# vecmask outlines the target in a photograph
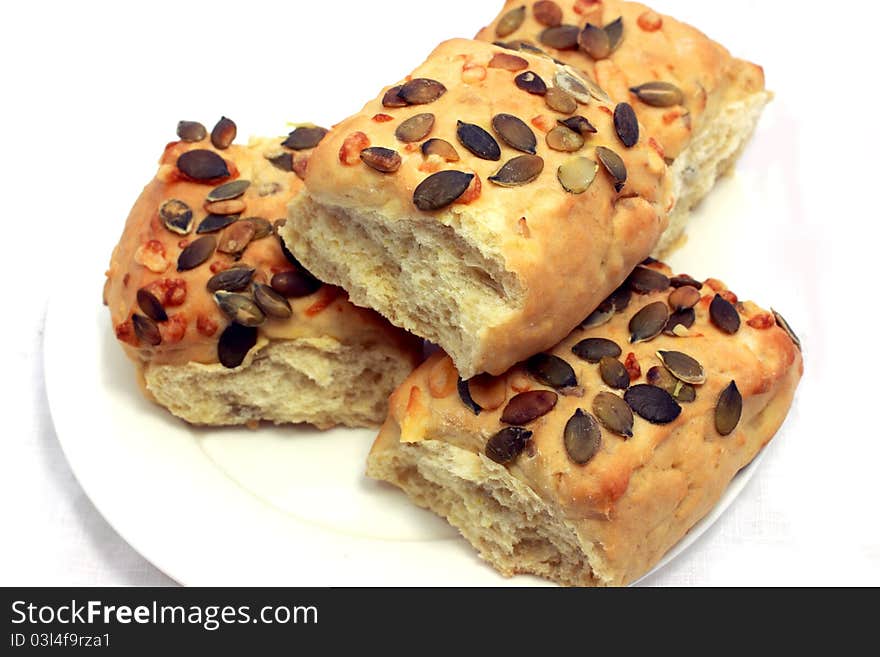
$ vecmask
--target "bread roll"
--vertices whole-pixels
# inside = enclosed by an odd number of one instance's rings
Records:
[[[669,163],[676,205],[655,252],[662,253],[675,245],[682,234],[691,209],[711,190],[717,179],[733,166],[753,132],[763,109],[772,96],[764,88],[764,76],[761,67],[731,56],[727,50],[693,27],[656,12],[640,3],[609,0],[567,2],[508,0],[496,19],[476,36],[479,40],[503,42],[512,48],[535,47],[585,73],[618,102],[630,102],[649,136],[657,141]]]
[[[638,268],[625,287],[558,345],[497,377],[482,376],[456,385],[457,374],[450,358],[439,352],[418,368],[392,396],[389,415],[369,455],[367,474],[402,488],[414,502],[445,517],[502,574],[532,573],[565,585],[589,586],[624,585],[641,577],[714,506],[735,474],[771,440],[787,414],[803,368],[799,342],[778,314],[739,300],[716,279],[701,284],[680,278],[669,280],[666,266],[653,264]]]

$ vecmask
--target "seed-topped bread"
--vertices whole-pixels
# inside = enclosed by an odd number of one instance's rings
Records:
[[[732,167],[752,134],[763,109],[771,96],[765,89],[762,68],[731,56],[727,50],[694,28],[640,4],[618,0],[508,0],[497,18],[477,35],[477,39],[501,43],[514,50],[541,51],[582,71],[618,102],[630,103],[650,138],[654,138],[669,163],[676,205],[656,250],[659,254],[673,246],[681,235],[691,209],[710,191],[718,178]]]
[[[180,122],[177,141],[167,144],[157,174],[133,207],[107,273],[104,295],[118,340],[138,367],[146,395],[191,424],[232,425],[266,420],[278,423],[307,422],[323,428],[337,424],[360,426],[378,425],[385,416],[388,395],[418,362],[421,342],[392,326],[374,312],[353,306],[342,289],[320,283],[285,250],[275,231],[284,218],[287,204],[303,184],[297,174],[326,130],[311,126],[299,127],[285,139],[253,139],[246,147],[232,144],[237,128],[224,117],[209,135],[200,123]]]
[[[500,376],[481,376],[463,382],[449,357],[438,352],[415,371],[392,396],[390,413],[369,455],[367,475],[399,486],[418,504],[444,516],[502,574],[533,573],[567,585],[624,585],[644,575],[718,500],[734,475],[770,441],[788,412],[803,367],[799,341],[780,315],[743,301],[714,278],[699,283],[686,276],[670,277],[671,271],[659,262],[639,267],[617,291],[554,349],[535,355]]]
[[[347,289],[354,303],[372,307],[395,323],[443,347],[465,377],[484,372],[501,373],[519,360],[560,340],[655,248],[672,204],[664,160],[644,135],[629,104],[609,104],[599,89],[576,73],[547,59],[475,41],[453,40],[442,44],[404,81],[386,89],[360,112],[336,126],[313,152],[306,174],[306,191],[293,202],[282,233],[296,256],[318,277]]]

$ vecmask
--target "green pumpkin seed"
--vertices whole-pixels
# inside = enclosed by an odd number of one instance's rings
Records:
[[[624,161],[619,155],[609,148],[599,145],[596,149],[596,156],[611,178],[616,192],[620,192],[624,186],[627,179],[627,170]]]
[[[697,360],[686,354],[676,351],[656,351],[658,357],[667,369],[678,379],[686,383],[697,385],[705,383],[706,379],[706,375],[702,366]]]
[[[546,84],[541,77],[532,71],[525,71],[515,77],[514,81],[517,87],[532,94],[542,96],[546,94],[547,88]]]
[[[622,354],[622,350],[614,341],[604,338],[595,337],[582,340],[572,347],[572,352],[579,358],[593,364],[599,363],[603,357],[608,357],[617,358]]]
[[[473,399],[470,393],[469,382],[458,377],[457,389],[459,397],[466,407],[470,409],[475,415],[479,415],[483,409]]]
[[[546,134],[546,142],[549,147],[554,150],[564,152],[575,152],[581,149],[585,142],[584,138],[581,134],[570,129],[563,125],[557,125]]]
[[[657,107],[669,107],[684,104],[684,97],[682,91],[677,87],[671,83],[659,81],[652,81],[629,89],[642,102],[650,106]]]
[[[669,318],[669,311],[667,305],[662,302],[656,302],[645,306],[634,315],[629,322],[630,342],[634,343],[652,340],[662,332]]]
[[[176,234],[185,235],[191,231],[193,223],[193,210],[184,202],[177,199],[168,199],[162,203],[159,209],[159,215],[166,229]]]
[[[544,162],[541,157],[534,155],[522,155],[513,158],[503,165],[496,174],[488,178],[489,181],[504,187],[512,187],[527,184],[535,180],[543,170]]]
[[[251,184],[249,180],[239,179],[221,185],[213,189],[207,194],[206,199],[209,202],[222,201],[231,200],[242,196]]]
[[[583,116],[577,115],[564,120],[557,121],[562,125],[584,136],[597,133],[597,129]]]
[[[454,146],[447,141],[435,137],[424,142],[421,147],[421,151],[424,156],[437,155],[447,162],[458,162],[460,158]]]
[[[607,58],[611,53],[611,45],[608,33],[601,27],[588,23],[578,35],[578,44],[585,53],[595,60],[599,60]]]
[[[435,121],[435,115],[431,113],[419,113],[407,119],[400,124],[395,131],[395,135],[398,140],[405,143],[411,143],[420,141],[426,137],[432,131]]]
[[[473,174],[451,170],[436,172],[429,176],[416,187],[413,194],[414,205],[421,211],[431,211],[446,207],[457,199],[466,191],[474,176]]]
[[[595,418],[581,409],[577,409],[574,414],[567,422],[564,429],[564,445],[569,458],[574,462],[580,465],[588,463],[597,453],[601,445],[601,430]]]
[[[607,25],[603,28],[607,35],[609,40],[610,52],[613,53],[619,46],[622,41],[624,28],[622,17],[619,17]]]
[[[559,67],[556,72],[554,78],[555,85],[570,95],[577,101],[582,104],[589,104],[590,100],[594,96],[587,81],[568,67]]]
[[[577,380],[574,370],[565,360],[550,354],[541,353],[533,356],[526,361],[526,370],[534,379],[543,384],[558,389],[567,388],[577,386]]]
[[[559,25],[544,29],[538,36],[539,41],[542,45],[559,50],[572,50],[577,48],[578,43],[579,27],[572,25]]]
[[[639,126],[637,118],[633,109],[628,103],[619,103],[615,108],[613,116],[613,120],[616,133],[620,141],[625,147],[630,148],[638,142],[639,138]]]
[[[509,114],[501,113],[494,116],[492,120],[493,129],[506,144],[517,150],[534,155],[536,152],[537,141],[534,133],[530,127],[518,117]]]
[[[142,288],[137,291],[136,298],[138,305],[145,315],[152,320],[158,322],[162,322],[167,321],[168,317],[166,312],[160,300],[153,294],[147,290]]]
[[[392,173],[396,171],[400,168],[402,161],[401,156],[395,151],[391,149],[380,147],[368,147],[361,151],[360,157],[363,162],[373,169],[382,173]]]
[[[669,278],[660,272],[640,265],[636,267],[627,279],[627,284],[631,290],[639,294],[649,294],[653,292],[665,290],[669,288]]]
[[[235,292],[247,289],[251,282],[255,273],[255,269],[245,266],[238,266],[217,273],[207,281],[207,289],[211,292],[224,291]]]
[[[728,334],[735,334],[739,329],[741,321],[738,313],[734,305],[729,302],[720,295],[716,294],[711,303],[709,308],[711,321],[718,329]]]
[[[624,390],[629,387],[630,381],[629,374],[623,364],[618,360],[610,356],[605,356],[600,359],[599,363],[600,375],[604,383],[610,388]]]
[[[533,433],[521,427],[506,427],[491,437],[487,443],[485,450],[486,456],[493,461],[502,465],[506,465],[513,462],[525,449]]]
[[[445,94],[447,90],[445,86],[439,82],[435,80],[424,78],[416,78],[403,84],[397,92],[398,96],[404,100],[410,105],[419,105],[432,103]]]
[[[612,393],[603,391],[598,393],[593,401],[592,410],[599,422],[608,430],[623,437],[628,438],[633,437],[633,429],[634,419],[632,411],[628,404],[620,397]]]
[[[517,394],[509,401],[501,416],[501,423],[518,426],[527,424],[543,416],[554,408],[558,400],[558,396],[555,392],[544,390],[533,390]]]
[[[178,272],[190,270],[200,265],[210,258],[213,254],[217,244],[216,238],[212,235],[206,235],[196,239],[182,250],[178,258],[177,265]]]
[[[500,39],[508,36],[520,28],[523,23],[526,16],[526,7],[523,5],[508,12],[501,17],[496,26],[495,33]]]
[[[215,301],[222,312],[232,321],[243,326],[249,326],[253,327],[261,324],[265,321],[266,316],[257,304],[249,297],[242,294],[219,290],[213,294]]]
[[[211,131],[211,139],[212,145],[221,150],[228,148],[232,143],[236,137],[237,129],[236,124],[231,120],[226,117],[222,117]]]
[[[194,149],[180,155],[176,163],[177,168],[188,177],[197,181],[206,181],[228,177],[230,173],[225,160],[213,151],[201,149]]]
[[[574,194],[580,194],[586,191],[590,186],[595,178],[598,168],[598,164],[594,161],[585,157],[573,157],[558,167],[557,175],[558,179],[565,190]]]
[[[279,319],[285,319],[292,316],[292,308],[286,298],[277,292],[270,286],[263,284],[256,284],[254,287],[254,300],[259,307],[267,317]]]
[[[654,424],[666,424],[675,420],[681,414],[681,407],[668,392],[652,385],[639,384],[629,388],[624,395],[624,399],[633,411],[645,420]]]
[[[238,367],[244,360],[247,354],[256,344],[258,333],[256,328],[232,323],[223,331],[218,342],[218,359],[223,366],[230,369]]]
[[[721,436],[727,436],[733,432],[741,419],[743,402],[741,394],[736,385],[735,381],[731,381],[729,385],[723,390],[717,402],[715,410],[715,425],[716,429]]]
[[[211,233],[219,231],[236,221],[240,217],[237,214],[229,215],[208,214],[200,223],[196,231],[197,234]]]
[[[779,326],[784,330],[795,345],[800,350],[801,348],[801,342],[800,340],[783,316],[779,313],[771,308],[772,313],[778,326]]]
[[[646,380],[649,385],[655,386],[664,390],[672,396],[677,402],[688,403],[696,400],[696,391],[693,385],[681,381],[677,379],[665,367],[655,366],[648,370],[646,374]]]
[[[476,125],[458,121],[457,126],[457,136],[461,144],[467,148],[471,153],[482,159],[496,161],[500,159],[501,153],[500,147],[495,139],[484,129]]]
[[[316,126],[300,126],[292,131],[282,144],[285,147],[294,150],[306,150],[314,148],[322,141],[328,130],[322,127]]]
[[[132,315],[132,322],[135,333],[140,342],[153,346],[158,346],[162,341],[161,334],[157,325],[154,321],[148,317],[140,315],[136,313]]]
[[[179,121],[177,125],[176,135],[183,141],[188,142],[197,142],[205,139],[207,135],[207,131],[204,125],[198,122],[188,121]]]

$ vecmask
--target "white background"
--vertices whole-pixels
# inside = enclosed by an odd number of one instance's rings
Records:
[[[172,584],[115,533],[83,494],[60,451],[48,411],[42,376],[42,327],[47,300],[52,293],[82,298],[87,318],[100,291],[66,286],[65,274],[85,240],[103,243],[108,257],[132,201],[154,172],[156,160],[181,117],[212,124],[221,114],[237,118],[240,133],[284,131],[285,121],[312,120],[327,125],[354,111],[382,85],[402,77],[443,38],[471,35],[494,16],[501,3],[493,0],[285,3],[254,0],[247,2],[34,2],[7,4],[0,26],[0,149],[3,256],[0,382],[3,416],[0,444],[0,584]],[[754,282],[766,274],[768,299],[752,288],[749,295],[774,304],[782,291],[801,315],[789,318],[806,340],[807,373],[797,396],[801,431],[771,444],[757,474],[729,512],[684,555],[646,582],[654,585],[821,584],[880,584],[880,538],[877,472],[880,458],[877,289],[876,116],[877,9],[867,2],[764,2],[711,3],[694,0],[658,0],[653,7],[695,24],[740,56],[762,63],[777,100],[756,138],[785,151],[796,175],[791,205],[799,220],[785,250],[773,262],[750,259],[749,240],[762,241],[762,234],[749,235],[716,274],[736,288],[737,275]],[[89,418],[82,417],[81,440],[89,440]],[[94,391],[71,388],[74,399]]]

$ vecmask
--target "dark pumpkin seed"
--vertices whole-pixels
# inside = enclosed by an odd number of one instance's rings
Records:
[[[583,116],[578,115],[557,122],[584,136],[597,133],[597,129]]]
[[[254,299],[256,303],[266,316],[271,318],[282,319],[289,318],[292,314],[292,308],[286,298],[269,286],[264,284],[256,284],[254,287]]]
[[[257,304],[249,297],[239,293],[230,292],[219,290],[213,294],[215,301],[220,309],[231,321],[244,326],[257,326],[265,322],[266,316]]]
[[[247,289],[251,282],[255,272],[254,268],[242,266],[240,267],[235,267],[219,272],[210,278],[207,282],[207,289],[211,292],[223,291],[236,292]]]
[[[629,148],[635,145],[639,139],[639,125],[634,111],[628,103],[619,103],[615,108],[613,118],[616,133],[621,142],[625,147]]]
[[[391,149],[380,147],[368,147],[361,151],[360,157],[363,162],[373,169],[382,173],[392,173],[396,171],[400,168],[402,160],[400,155],[395,151]]]
[[[676,335],[675,330],[675,326],[681,326],[689,330],[695,322],[696,316],[694,308],[688,308],[680,311],[673,312],[670,316],[663,333],[670,335]]]
[[[501,17],[496,26],[496,36],[503,38],[511,34],[520,28],[524,21],[526,14],[526,8],[524,5],[509,11]]]
[[[645,306],[634,315],[629,322],[630,342],[633,343],[651,340],[660,334],[665,327],[669,318],[669,311],[667,305],[663,302],[656,302]]]
[[[294,154],[288,151],[281,151],[265,155],[271,164],[280,170],[286,172],[294,172]]]
[[[558,400],[558,396],[556,392],[545,390],[532,390],[515,395],[508,403],[501,416],[501,422],[510,425],[525,425],[543,416],[554,408]]]
[[[549,27],[542,31],[538,36],[539,42],[545,46],[559,50],[572,50],[578,48],[578,38],[580,31],[578,27],[574,25],[559,25],[557,26]]]
[[[496,68],[513,72],[517,72],[528,68],[528,61],[524,58],[506,53],[495,53],[490,60],[488,64],[488,68]]]
[[[778,326],[780,326],[787,334],[799,350],[801,349],[801,342],[800,340],[783,316],[779,313],[771,308],[772,313]]]
[[[610,50],[613,53],[619,46],[622,41],[624,28],[622,17],[619,17],[607,25],[603,28],[609,38]]]
[[[431,113],[419,113],[407,119],[400,124],[395,131],[396,138],[400,141],[406,143],[418,142],[425,138],[431,131],[435,122],[435,115]]]
[[[582,340],[572,347],[572,352],[579,358],[593,364],[599,363],[603,357],[607,357],[618,358],[622,353],[621,348],[613,341],[609,339],[596,337]]]
[[[580,465],[588,463],[597,453],[601,445],[601,430],[597,421],[591,414],[585,412],[581,409],[577,409],[574,414],[567,422],[564,429],[564,445],[569,458],[574,462]]]
[[[526,71],[516,76],[514,80],[517,87],[532,94],[542,96],[546,94],[547,88],[546,84],[541,77],[532,71]]]
[[[142,288],[137,291],[136,297],[138,305],[145,315],[152,320],[158,322],[162,322],[167,321],[168,317],[166,312],[160,300],[153,294],[147,290]]]
[[[736,385],[735,381],[731,381],[729,385],[723,390],[717,402],[715,410],[715,425],[716,429],[721,436],[727,436],[733,432],[741,419],[742,411],[742,397]]]
[[[276,273],[270,280],[271,287],[277,292],[287,298],[298,298],[311,295],[321,287],[322,283],[316,279],[310,274],[303,270],[290,270]]]
[[[398,85],[392,87],[387,90],[383,97],[382,103],[384,107],[391,108],[395,108],[406,107],[409,103],[399,95],[402,85]]]
[[[525,449],[529,440],[533,433],[521,427],[506,427],[491,437],[487,443],[485,450],[486,456],[493,461],[502,465],[506,465],[514,461]]]
[[[457,385],[457,389],[459,397],[466,407],[472,411],[475,415],[479,415],[483,409],[475,402],[471,396],[468,382],[459,377]]]
[[[135,333],[140,342],[153,346],[158,346],[162,341],[161,334],[157,325],[154,320],[148,317],[134,313],[132,316],[132,322]]]
[[[271,222],[264,218],[254,216],[256,217],[247,217],[241,220],[248,222],[254,227],[254,234],[250,241],[254,241],[265,238],[274,233],[274,228]]]
[[[253,239],[256,231],[254,226],[251,222],[240,220],[224,229],[219,237],[217,249],[219,252],[234,255],[242,253]]]
[[[620,192],[624,186],[627,179],[627,170],[623,160],[615,151],[603,146],[596,147],[596,156],[611,178],[616,192]]]
[[[564,152],[574,152],[582,148],[585,142],[584,137],[578,132],[576,132],[563,125],[557,125],[548,132],[545,139],[548,146],[554,150]]]
[[[507,187],[511,187],[523,185],[533,181],[539,176],[542,171],[545,163],[541,157],[534,155],[522,155],[513,158],[503,165],[495,175],[488,177],[488,180],[500,186]]]
[[[211,180],[228,177],[230,173],[224,159],[212,151],[201,149],[195,149],[179,155],[176,165],[180,171],[193,180]]]
[[[233,323],[226,327],[219,339],[218,346],[218,357],[221,364],[227,368],[234,368],[240,366],[247,354],[256,344],[258,333],[256,328]]]
[[[612,52],[609,34],[601,27],[587,23],[583,30],[579,33],[577,42],[581,49],[592,58],[596,60],[606,59]]]
[[[561,164],[557,171],[557,177],[564,189],[569,192],[575,194],[579,194],[585,192],[590,186],[595,178],[598,168],[598,164],[594,161],[585,157],[574,157]]]
[[[728,334],[735,334],[739,329],[741,321],[738,313],[734,305],[729,302],[720,295],[716,294],[711,303],[709,308],[711,321],[718,329]]]
[[[612,304],[616,312],[622,312],[629,306],[632,296],[632,292],[628,285],[625,283],[619,287],[608,297],[606,301]]]
[[[668,302],[673,311],[677,312],[694,307],[701,297],[699,290],[690,286],[683,286],[675,289],[668,297]]]
[[[677,288],[685,286],[690,286],[700,290],[702,289],[703,285],[702,283],[685,274],[683,274],[670,278],[670,286]]]
[[[176,234],[185,235],[191,231],[193,222],[193,210],[184,202],[177,199],[170,199],[163,202],[159,209],[159,214],[166,229]]]
[[[316,147],[328,132],[325,128],[317,126],[300,126],[291,132],[282,144],[282,146],[295,150],[307,150]]]
[[[424,78],[416,78],[403,84],[397,93],[403,99],[410,105],[418,105],[432,103],[441,97],[447,90],[445,86],[439,82],[435,80]]]
[[[632,291],[641,294],[649,294],[653,292],[665,290],[669,288],[669,278],[660,272],[640,265],[636,267],[627,279],[627,284]]]
[[[697,385],[705,383],[706,379],[706,375],[704,369],[698,361],[690,356],[681,352],[675,351],[661,351],[657,351],[657,356],[668,370],[679,380],[686,383]]]
[[[603,356],[599,362],[600,375],[604,383],[610,388],[624,390],[629,387],[630,381],[629,374],[623,364],[616,358],[609,356]]]
[[[614,307],[608,303],[604,305],[601,305],[586,318],[579,326],[583,329],[588,329],[604,325],[612,319],[615,313]]]
[[[188,121],[179,121],[177,125],[176,135],[183,141],[188,142],[197,142],[205,139],[207,135],[207,131],[204,125],[198,122]]]
[[[221,185],[213,189],[207,194],[206,199],[208,202],[223,201],[235,199],[243,195],[250,185],[250,180],[238,179]]]
[[[240,215],[226,215],[208,214],[200,223],[196,231],[197,234],[210,233],[219,231],[236,221]]]
[[[222,117],[212,129],[211,136],[211,141],[215,148],[222,150],[227,148],[231,145],[235,138],[237,133],[237,128],[235,123],[226,117]]]
[[[594,399],[592,407],[593,412],[600,423],[611,432],[629,438],[633,436],[633,427],[634,419],[632,411],[628,404],[621,398],[615,394],[603,391],[598,393]]]
[[[447,162],[458,162],[460,158],[454,146],[447,141],[437,138],[433,138],[424,142],[421,147],[422,154],[426,157],[433,155],[437,155]]]
[[[502,140],[508,145],[517,150],[534,155],[536,152],[537,141],[534,133],[530,127],[523,121],[517,117],[509,114],[501,113],[494,116],[492,120],[492,127]]]
[[[646,380],[649,385],[655,386],[664,390],[672,396],[677,402],[684,403],[693,402],[696,398],[696,391],[693,385],[681,381],[675,378],[665,367],[659,366],[653,366],[646,374]]]
[[[650,106],[657,107],[669,107],[683,104],[684,98],[682,91],[677,87],[670,83],[658,81],[652,81],[629,89],[642,102]]]
[[[551,0],[540,0],[533,5],[533,15],[538,23],[547,27],[553,27],[561,24],[563,17],[563,12],[559,5]]]
[[[573,368],[563,359],[551,354],[540,353],[529,358],[526,363],[526,368],[528,372],[534,379],[543,384],[558,389],[567,388],[577,386],[577,379]]]
[[[466,191],[474,176],[473,174],[451,170],[436,172],[429,176],[416,187],[413,194],[414,205],[421,211],[431,211],[446,207],[457,199]]]
[[[633,411],[645,420],[654,424],[666,424],[675,420],[681,414],[681,407],[668,392],[652,385],[638,384],[629,388],[624,395],[624,399]]]
[[[482,159],[496,161],[500,159],[501,154],[500,147],[495,139],[484,129],[476,125],[458,121],[457,126],[457,136],[461,144],[476,156]]]
[[[190,270],[200,265],[210,258],[216,248],[217,242],[216,238],[212,235],[206,235],[196,239],[183,249],[178,258],[177,265],[177,271],[183,271]]]

